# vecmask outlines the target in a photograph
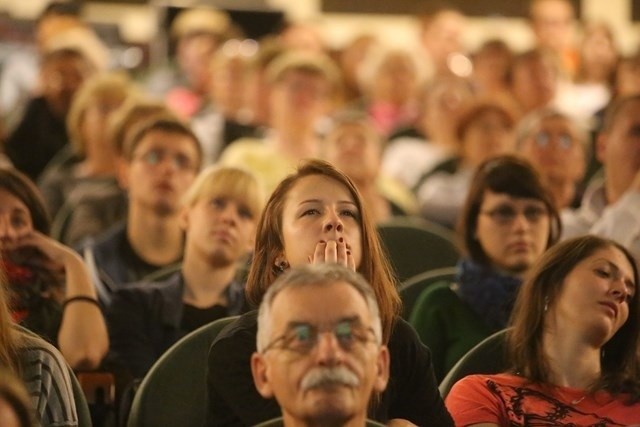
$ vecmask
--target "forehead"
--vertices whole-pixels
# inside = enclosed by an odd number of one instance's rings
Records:
[[[310,175],[299,179],[292,187],[288,193],[287,197],[287,201],[294,203],[300,202],[309,199],[314,199],[326,201],[332,201],[336,200],[343,201],[355,202],[347,187],[335,179],[322,175]]]
[[[22,210],[28,213],[30,212],[28,208],[24,202],[20,198],[16,197],[13,193],[3,188],[0,188],[0,211],[5,212],[18,210]]]
[[[608,246],[599,249],[579,263],[575,266],[574,270],[581,268],[588,268],[591,264],[601,262],[608,262],[614,264],[622,273],[626,280],[634,281],[634,271],[631,264],[623,252],[613,246]]]
[[[329,283],[305,285],[286,289],[277,294],[273,302],[271,312],[273,329],[277,331],[285,327],[291,322],[307,322],[313,324],[329,324],[348,317],[356,316],[366,324],[371,324],[369,312],[365,299],[355,288],[344,282],[338,281]]]
[[[174,151],[187,151],[197,153],[198,150],[196,146],[199,143],[189,135],[173,131],[155,129],[147,132],[139,141],[134,150],[135,151],[147,150],[157,148],[170,148]]]
[[[482,201],[482,205],[487,206],[492,206],[500,204],[544,204],[542,201],[534,198],[522,197],[515,197],[510,195],[506,193],[497,193],[493,191],[489,190],[485,190]]]

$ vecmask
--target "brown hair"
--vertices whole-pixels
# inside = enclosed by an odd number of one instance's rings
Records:
[[[131,162],[134,151],[142,140],[148,133],[156,131],[169,133],[188,137],[193,143],[198,155],[196,169],[199,170],[202,160],[202,148],[198,138],[193,132],[188,125],[183,122],[173,114],[168,114],[160,113],[138,123],[126,134],[122,151],[122,157]]]
[[[8,168],[0,168],[0,189],[5,190],[25,204],[30,214],[34,229],[46,235],[50,233],[51,218],[46,208],[46,206],[40,192],[33,182],[24,174],[14,169]]]
[[[640,94],[637,94],[619,98],[615,100],[606,108],[605,113],[603,120],[601,132],[604,133],[609,133],[619,118],[629,105],[640,101]]]
[[[11,372],[15,373],[19,373],[20,369],[17,353],[19,345],[19,335],[13,327],[13,322],[11,318],[8,306],[8,295],[6,287],[6,279],[4,273],[0,269],[0,366],[5,368]]]
[[[537,383],[547,382],[549,378],[549,362],[544,353],[543,344],[545,308],[554,305],[561,291],[566,278],[580,262],[602,249],[615,248],[622,252],[632,266],[634,283],[638,284],[638,269],[633,257],[626,248],[614,241],[591,235],[586,235],[565,241],[548,250],[538,261],[532,269],[528,280],[522,285],[516,301],[510,322],[512,326],[507,335],[507,347],[513,371],[519,373],[531,381]],[[613,394],[625,393],[630,395],[630,401],[635,402],[640,401],[640,385],[638,381],[640,374],[640,355],[637,350],[640,343],[640,297],[637,291],[629,304],[629,316],[627,320],[611,339],[602,346],[601,377],[592,387],[590,391],[605,390]]]
[[[135,125],[149,117],[158,114],[170,114],[171,112],[163,102],[149,99],[140,99],[136,95],[127,99],[113,114],[109,120],[109,129],[116,152],[121,156],[123,149],[125,140],[129,132]]]
[[[277,269],[275,260],[284,250],[282,227],[283,210],[289,192],[299,180],[308,176],[319,175],[330,178],[345,186],[353,198],[360,213],[360,225],[362,229],[362,241],[363,255],[358,271],[372,286],[379,306],[383,332],[383,342],[388,342],[394,321],[400,310],[401,303],[389,262],[384,253],[375,227],[368,213],[364,208],[361,196],[352,181],[328,162],[317,160],[309,160],[302,164],[295,173],[285,178],[274,191],[268,201],[258,224],[254,252],[246,287],[248,301],[258,307],[268,287],[273,283],[281,272]]]
[[[561,220],[551,193],[544,185],[537,171],[524,159],[510,155],[504,155],[489,159],[481,164],[476,171],[472,180],[462,212],[458,228],[462,240],[464,252],[475,262],[485,265],[489,265],[490,261],[481,244],[476,237],[477,221],[485,194],[488,190],[497,193],[503,193],[516,198],[531,198],[539,200],[544,203],[549,213],[551,221],[547,243],[547,248],[558,242],[561,232]]]
[[[465,108],[458,119],[455,131],[458,139],[461,144],[471,124],[472,124],[486,113],[493,112],[499,114],[506,124],[509,129],[513,129],[515,125],[515,119],[511,113],[501,104],[494,101],[483,100],[479,101],[473,102]]]

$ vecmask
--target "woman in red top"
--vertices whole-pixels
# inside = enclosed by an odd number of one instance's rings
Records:
[[[618,426],[640,424],[640,358],[638,348],[640,333],[640,302],[637,291],[638,271],[632,255],[618,243],[590,235],[566,241],[549,249],[533,269],[529,279],[521,288],[511,320],[512,327],[507,334],[507,347],[512,369],[505,374],[468,376],[457,383],[447,397],[446,404],[457,426],[487,426],[564,425]]]

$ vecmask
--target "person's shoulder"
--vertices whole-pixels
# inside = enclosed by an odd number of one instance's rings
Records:
[[[463,302],[453,288],[458,285],[447,280],[441,280],[427,287],[420,295],[415,305],[438,303],[454,304]]]
[[[94,251],[99,250],[110,250],[115,244],[116,246],[124,239],[126,239],[126,222],[122,221],[112,226],[108,229],[94,238],[88,239],[85,246],[90,246],[94,248]]]
[[[18,356],[23,369],[31,369],[36,366],[48,366],[44,371],[53,373],[54,371],[63,372],[66,368],[66,363],[62,355],[59,350],[45,340],[29,333],[18,332],[19,336]]]
[[[151,282],[145,281],[134,282],[125,284],[114,292],[114,303],[116,299],[147,301],[176,294],[181,294],[182,289],[181,276],[181,272],[177,271],[164,280]]]
[[[213,345],[219,342],[230,339],[252,337],[254,341],[257,334],[257,317],[258,313],[257,310],[253,310],[241,315],[224,328],[223,328],[214,341]]]

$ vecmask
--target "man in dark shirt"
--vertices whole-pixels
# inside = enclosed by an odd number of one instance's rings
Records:
[[[93,276],[100,300],[106,307],[110,304],[112,292],[126,283],[139,281],[149,274],[163,267],[180,262],[182,258],[184,234],[180,226],[180,200],[197,175],[201,161],[200,142],[186,125],[171,115],[162,114],[151,118],[139,124],[125,140],[118,178],[120,185],[127,191],[129,200],[126,224],[119,224],[95,239],[90,239],[82,250],[87,265]]]

